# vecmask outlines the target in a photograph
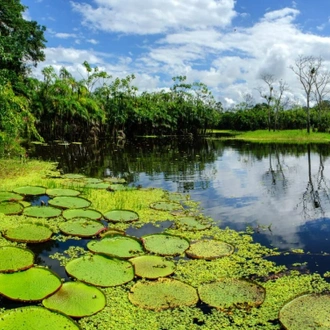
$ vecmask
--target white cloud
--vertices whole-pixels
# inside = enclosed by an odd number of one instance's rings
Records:
[[[95,8],[88,3],[71,2],[73,9],[81,14],[86,25],[92,25],[92,28],[110,32],[120,32],[132,34],[156,34],[179,29],[197,29],[212,26],[223,27],[228,26],[236,15],[234,8],[235,0],[224,0],[220,1],[212,0],[187,0],[183,1],[173,0],[146,0],[142,1],[130,0],[123,1],[113,0],[95,0]]]
[[[76,38],[77,36],[76,34],[66,33],[55,33],[54,36],[61,39]]]
[[[89,44],[90,43],[95,45],[99,43],[97,40],[93,39],[88,39],[86,40]]]

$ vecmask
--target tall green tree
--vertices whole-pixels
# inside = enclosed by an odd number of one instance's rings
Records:
[[[40,26],[37,22],[24,19],[23,14],[27,8],[21,4],[20,0],[0,0],[0,84],[4,85],[5,83],[10,82],[14,85],[15,82],[19,76],[25,76],[28,74],[30,66],[32,65],[36,66],[38,62],[45,60],[45,55],[43,51],[46,41],[44,36],[45,28],[44,26]]]

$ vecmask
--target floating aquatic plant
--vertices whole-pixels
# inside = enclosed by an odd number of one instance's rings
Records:
[[[15,188],[13,191],[16,193],[23,195],[35,196],[38,195],[43,195],[46,193],[46,189],[45,187],[33,186],[25,186],[23,187]]]
[[[79,209],[67,209],[63,211],[62,216],[66,219],[68,220],[74,218],[88,218],[94,220],[98,220],[102,218],[102,214],[99,211],[91,209],[81,209],[77,208]]]
[[[97,241],[93,240],[88,243],[87,246],[89,250],[95,253],[101,253],[110,256],[121,258],[126,258],[126,259],[143,254],[144,253],[143,248],[141,242],[137,239],[131,237],[120,235],[113,235],[110,237],[106,237],[101,240]]]
[[[179,210],[183,209],[181,204],[177,203],[178,202],[168,201],[158,201],[160,202],[155,202],[151,204],[150,203],[150,207],[156,210],[166,211],[170,211]]]
[[[164,256],[169,255],[179,255],[185,252],[189,247],[189,241],[183,237],[167,234],[153,234],[147,235],[142,237],[142,241],[144,246],[147,251]]]
[[[134,272],[132,264],[127,261],[108,257],[96,254],[97,255],[85,256],[70,261],[65,267],[68,274],[84,282],[98,286],[105,287],[120,285],[131,281],[134,277]]]
[[[55,273],[48,269],[41,267],[33,267],[26,270],[12,273],[0,273],[0,293],[10,299],[22,301],[36,301],[41,300],[50,295],[60,288],[62,284],[61,279]]]
[[[18,242],[33,243],[39,243],[47,241],[50,239],[53,233],[48,227],[38,224],[29,223],[25,223],[20,225],[21,226],[9,228],[3,232],[3,236],[9,240]]]
[[[86,208],[90,206],[91,202],[84,198],[79,197],[63,196],[58,196],[48,202],[50,205],[66,209],[82,208]]]
[[[69,316],[74,317],[83,317],[95,314],[104,308],[106,304],[106,300],[105,296],[103,292],[97,288],[86,284],[81,282],[65,282],[61,287],[61,288],[52,295],[44,299],[42,302],[45,307],[49,309],[61,312]]]
[[[74,219],[64,222],[63,222],[59,224],[59,228],[64,234],[69,235],[81,237],[89,237],[94,236],[100,233],[105,230],[104,226],[101,222],[84,218],[74,218]]]
[[[81,192],[77,190],[72,189],[60,188],[51,188],[53,189],[48,189],[46,190],[46,194],[53,197],[60,196],[72,196],[74,197],[80,195]]]
[[[148,282],[137,282],[131,289],[129,295],[129,299],[133,304],[142,308],[158,311],[171,308],[196,305],[198,298],[196,290],[191,286],[177,280],[163,278],[156,281]]]
[[[211,283],[201,285],[198,289],[198,292],[201,300],[205,303],[213,307],[223,310],[236,307],[241,308],[246,308],[260,305],[264,301],[265,295],[265,289],[259,285],[255,283],[248,281],[239,279],[229,278],[225,278]]]
[[[22,201],[24,197],[21,195],[13,192],[5,191],[0,191],[0,203],[5,201],[9,202],[18,201]]]
[[[26,216],[40,218],[51,218],[60,216],[62,212],[62,210],[58,208],[47,206],[29,206],[31,207],[26,207],[23,212],[24,215]]]
[[[0,213],[2,213],[6,215],[15,215],[20,214],[23,210],[23,206],[21,203],[17,202],[1,202],[0,205]]]
[[[307,294],[298,297],[294,299],[288,303],[280,310],[279,315],[280,322],[281,322],[285,329],[294,330],[301,330],[326,329],[330,329],[330,318],[329,314],[330,300],[330,294]]]
[[[234,247],[227,243],[218,240],[214,240],[208,239],[210,240],[203,239],[205,240],[200,240],[192,243],[186,253],[189,257],[199,259],[203,259],[210,260],[230,255],[234,252]]]
[[[184,230],[203,230],[207,229],[211,227],[211,223],[202,222],[201,220],[197,220],[196,217],[192,216],[186,216],[184,217],[180,217],[176,219],[176,225],[180,228]]]
[[[40,330],[44,329],[51,330],[58,330],[62,329],[69,330],[77,330],[81,329],[77,323],[72,320],[68,317],[60,313],[51,311],[45,308],[37,306],[28,306],[9,310],[1,314],[0,315],[0,329],[13,330],[29,330],[36,329]]]
[[[0,272],[14,272],[27,269],[33,266],[34,259],[34,255],[32,251],[23,248],[11,246],[4,246],[0,248]]]
[[[154,279],[161,277],[165,277],[171,275],[175,270],[175,265],[173,261],[167,260],[163,257],[150,255],[144,255],[146,256],[141,256],[133,258],[129,260],[134,266],[135,274],[138,276],[143,278]]]
[[[112,222],[127,222],[136,221],[139,219],[139,215],[135,212],[130,210],[121,210],[115,209],[117,210],[112,210],[105,213],[104,214],[105,219]]]

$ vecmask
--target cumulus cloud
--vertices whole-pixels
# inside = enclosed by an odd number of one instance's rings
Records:
[[[71,4],[74,10],[80,13],[83,17],[84,23],[90,25],[92,28],[109,32],[119,32],[131,34],[157,34],[180,29],[198,29],[210,26],[224,27],[229,25],[236,14],[234,8],[235,0],[224,0],[220,1],[212,0],[188,0],[184,1],[172,0],[146,0],[142,1],[130,0],[123,1],[113,0],[94,0],[95,6],[85,3],[76,2],[72,1]]]

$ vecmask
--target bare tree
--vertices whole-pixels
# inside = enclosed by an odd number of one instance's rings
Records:
[[[278,116],[279,111],[283,108],[283,101],[284,93],[289,90],[287,83],[282,80],[278,81],[278,88],[273,88],[276,82],[273,74],[263,74],[259,77],[267,84],[267,91],[265,91],[260,86],[258,89],[261,97],[265,99],[267,105],[268,115],[268,130],[271,131],[271,117],[272,111],[274,114],[274,127],[273,125],[274,132],[277,128],[277,124]]]
[[[325,98],[330,92],[329,83],[330,85],[330,73],[327,69],[326,71],[320,71],[317,76],[316,74],[314,77],[314,82],[315,88],[313,92],[315,100],[317,104],[318,116],[318,129],[320,129],[321,117],[322,112],[324,105],[323,100],[324,102]]]
[[[313,56],[304,56],[300,55],[295,61],[295,65],[290,67],[292,71],[296,74],[299,80],[303,87],[304,91],[306,95],[306,101],[307,123],[307,132],[310,133],[310,101],[314,86],[315,86],[316,77],[318,76],[320,69],[322,65],[322,58],[317,58]]]

